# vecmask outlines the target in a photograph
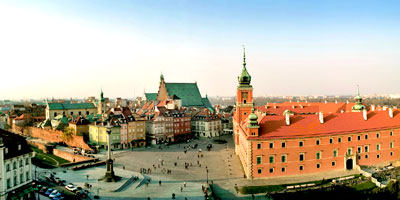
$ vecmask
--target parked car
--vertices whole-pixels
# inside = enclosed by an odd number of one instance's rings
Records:
[[[50,197],[51,198],[56,198],[61,196],[62,194],[61,193],[57,191],[54,195],[54,193],[50,194],[49,198]]]
[[[45,193],[46,196],[50,195],[53,190],[52,188],[48,188],[46,192]]]
[[[72,192],[78,191],[77,190],[77,189],[74,185],[70,184],[64,187],[66,188],[66,189]]]
[[[48,196],[51,198],[56,197],[56,194],[59,193],[57,190],[53,190],[51,194]]]
[[[49,188],[45,187],[42,187],[39,191],[39,193],[44,194],[47,190]]]

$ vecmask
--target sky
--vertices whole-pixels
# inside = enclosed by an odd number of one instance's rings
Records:
[[[106,97],[117,97],[130,98],[143,95],[143,92],[157,92],[161,72],[167,82],[197,82],[202,96],[234,96],[237,84],[237,77],[242,70],[243,56],[242,44],[246,45],[246,61],[256,96],[271,95],[343,95],[356,94],[358,84],[362,94],[400,94],[400,1],[362,0],[358,1],[342,0],[335,1],[279,0],[274,1],[204,0],[131,0],[127,1],[75,0],[40,0],[34,1],[0,0],[0,99],[43,98],[83,98],[99,95],[102,88]]]

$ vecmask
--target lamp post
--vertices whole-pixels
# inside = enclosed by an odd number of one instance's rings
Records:
[[[207,185],[208,183],[208,173],[209,171],[207,165],[206,167],[207,179]]]

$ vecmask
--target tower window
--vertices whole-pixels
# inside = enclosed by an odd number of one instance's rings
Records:
[[[304,144],[304,142],[302,141],[301,142],[300,140],[299,145],[301,148]]]
[[[316,141],[316,145],[320,145],[320,140],[318,138]]]
[[[247,102],[246,98],[244,101],[243,99],[243,103],[247,103]]]

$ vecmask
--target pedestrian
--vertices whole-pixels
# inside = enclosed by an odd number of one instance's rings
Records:
[[[172,193],[172,199],[175,199],[175,193]]]
[[[181,185],[180,189],[181,193],[183,191],[183,187]]]
[[[148,196],[147,200],[151,200],[150,196],[149,198]]]
[[[184,182],[184,187],[186,187],[186,182]]]
[[[254,194],[252,194],[252,199],[254,200],[255,198]]]
[[[125,170],[125,166],[123,166],[123,170]]]
[[[159,186],[161,186],[161,180],[159,180]]]
[[[184,200],[188,200],[186,196],[184,199]]]
[[[177,166],[177,162],[175,162],[174,165]]]

